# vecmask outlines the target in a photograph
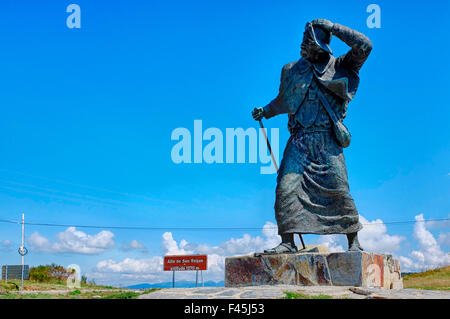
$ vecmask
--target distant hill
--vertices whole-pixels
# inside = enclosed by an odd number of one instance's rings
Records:
[[[172,282],[163,282],[161,283],[150,284],[146,283],[133,285],[125,287],[125,288],[134,289],[141,289],[162,288],[172,288]],[[175,281],[175,288],[195,288],[195,282],[185,281]],[[224,287],[224,281],[217,282],[211,281],[207,281],[203,283],[205,287]],[[199,281],[198,286],[198,287],[202,287],[201,281],[200,283]]]
[[[420,273],[414,273],[403,276],[403,280],[404,288],[432,289],[435,290],[450,290],[450,265],[445,267],[439,268],[427,271]]]
[[[413,275],[411,274],[415,274],[418,272],[401,272],[401,276],[402,278],[406,276]]]

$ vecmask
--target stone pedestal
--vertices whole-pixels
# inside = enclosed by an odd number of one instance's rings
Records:
[[[225,286],[229,287],[285,284],[289,285],[312,286],[316,285],[331,286],[381,287],[388,289],[403,289],[399,261],[393,259],[391,255],[387,255],[363,252],[337,252],[331,253],[309,252],[300,253],[290,254],[228,257],[225,261]]]

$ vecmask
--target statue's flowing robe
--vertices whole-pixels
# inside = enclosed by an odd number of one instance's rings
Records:
[[[371,42],[364,35],[336,23],[332,33],[352,47],[349,52],[337,58],[330,55],[328,60],[321,64],[312,64],[303,58],[283,66],[279,93],[277,97],[264,108],[266,119],[286,112],[289,116],[288,128],[291,134],[285,149],[278,174],[276,191],[275,212],[279,234],[295,233],[312,234],[347,234],[359,231],[362,227],[354,201],[350,193],[343,149],[339,146],[334,135],[331,119],[317,96],[317,89],[323,94],[340,120],[346,116],[348,102],[355,96],[359,83],[359,70],[371,51]]]

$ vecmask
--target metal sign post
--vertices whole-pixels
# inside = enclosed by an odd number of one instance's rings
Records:
[[[202,286],[204,286],[203,279],[203,275],[202,271],[207,269],[207,255],[181,255],[173,256],[175,255],[164,256],[164,264],[163,271],[173,271],[172,280],[172,288],[176,287],[175,286],[175,271],[196,271],[196,282],[195,286],[198,287],[198,271],[200,270],[201,272]]]
[[[21,281],[21,293],[23,293],[23,287],[24,269],[24,254],[21,254],[22,264]],[[21,247],[22,253],[24,250],[24,214],[22,214],[22,243]]]
[[[22,244],[19,249],[18,251],[21,256],[22,261],[21,266],[21,288],[20,292],[23,293],[23,289],[24,273],[24,257],[27,253],[28,251],[24,245],[24,214],[22,214]]]

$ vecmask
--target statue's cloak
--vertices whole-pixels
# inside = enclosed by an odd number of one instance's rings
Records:
[[[331,56],[328,62],[320,68],[303,59],[286,65],[283,69],[279,96],[265,108],[267,118],[280,113],[289,113],[289,129],[292,134],[286,146],[278,174],[276,191],[275,214],[280,234],[290,233],[317,234],[345,234],[357,232],[362,228],[354,201],[350,193],[343,149],[337,144],[329,117],[318,101],[308,98],[309,91],[319,89],[327,99],[339,119],[345,117],[348,102],[354,97],[359,83],[358,73],[341,66],[341,61]]]

